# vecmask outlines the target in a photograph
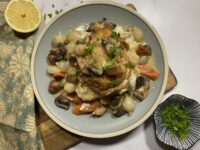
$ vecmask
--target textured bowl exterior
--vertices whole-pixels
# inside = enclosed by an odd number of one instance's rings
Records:
[[[160,100],[163,96],[167,81],[168,71],[168,65],[166,52],[162,42],[158,34],[154,28],[149,24],[147,20],[135,11],[125,6],[121,5],[117,3],[109,2],[95,1],[93,2],[83,3],[72,7],[64,11],[52,20],[50,23],[40,35],[36,41],[32,57],[31,64],[31,75],[34,91],[37,98],[40,104],[45,111],[50,117],[53,120],[59,125],[65,129],[76,134],[83,136],[95,138],[103,138],[112,137],[123,134],[135,128],[144,122],[154,111],[160,102]],[[140,27],[143,31],[145,35],[145,41],[150,44],[153,50],[153,57],[155,57],[155,63],[157,64],[156,68],[160,71],[160,75],[154,84],[154,88],[151,88],[148,97],[142,102],[138,103],[133,114],[131,115],[125,115],[119,118],[115,118],[108,112],[103,116],[99,118],[95,118],[88,115],[76,116],[72,114],[70,110],[68,111],[63,110],[55,106],[54,102],[55,96],[50,94],[48,91],[48,86],[50,79],[46,71],[48,65],[47,58],[48,53],[51,47],[51,43],[53,36],[60,31],[64,34],[73,27],[88,23],[92,21],[102,19],[103,17],[107,17],[118,24],[123,25],[135,25]]]
[[[154,118],[156,126],[156,134],[159,140],[166,144],[181,150],[186,149],[187,149],[196,143],[200,138],[200,105],[197,101],[193,100],[181,95],[175,94],[166,99],[166,101],[159,105],[154,113]],[[173,136],[171,135],[169,130],[165,127],[164,127],[161,116],[161,112],[168,104],[182,104],[186,106],[186,107],[189,111],[189,119],[191,123],[187,137],[183,140],[181,142],[177,136]]]

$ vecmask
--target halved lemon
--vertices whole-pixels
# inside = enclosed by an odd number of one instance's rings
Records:
[[[5,16],[6,21],[10,27],[19,32],[26,33],[31,32],[37,29],[39,26],[41,22],[41,13],[36,3],[31,0],[11,0],[8,4],[4,14]]]

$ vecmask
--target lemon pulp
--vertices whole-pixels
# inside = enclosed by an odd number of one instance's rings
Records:
[[[21,32],[30,32],[36,29],[39,25],[41,21],[41,15],[39,10],[37,6],[33,1],[29,0],[12,0],[8,5],[6,10],[5,13],[5,17],[8,24],[15,30]]]

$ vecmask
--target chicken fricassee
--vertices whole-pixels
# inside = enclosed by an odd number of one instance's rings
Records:
[[[114,23],[105,18],[102,19],[102,20],[90,23],[89,27],[85,30],[83,30],[82,26],[70,31],[65,35],[58,33],[53,39],[52,44],[53,45],[48,55],[48,60],[49,64],[47,70],[48,73],[53,77],[49,85],[49,92],[52,94],[56,94],[55,103],[58,107],[68,110],[71,104],[72,106],[71,112],[76,115],[91,114],[94,116],[102,116],[108,109],[114,116],[119,117],[127,113],[132,114],[134,110],[137,100],[142,101],[147,97],[150,86],[150,81],[156,80],[159,76],[159,71],[153,66],[149,62],[152,56],[152,49],[148,44],[144,42],[144,38],[143,31],[139,28],[135,26],[121,26]]]

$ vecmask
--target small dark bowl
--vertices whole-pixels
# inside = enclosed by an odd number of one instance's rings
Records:
[[[197,101],[193,100],[181,95],[176,94],[167,98],[163,103],[158,106],[154,113],[154,117],[156,128],[156,134],[159,140],[166,144],[181,150],[190,148],[192,146],[200,139],[200,105]],[[176,136],[171,135],[169,129],[167,129],[164,125],[162,121],[161,115],[160,115],[162,110],[168,105],[173,103],[174,104],[182,104],[186,106],[186,107],[189,111],[189,115],[190,125],[187,137],[183,140],[179,140],[179,138],[175,135]]]

